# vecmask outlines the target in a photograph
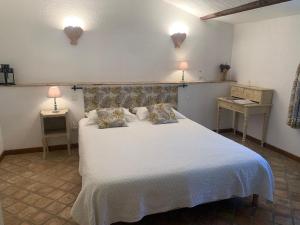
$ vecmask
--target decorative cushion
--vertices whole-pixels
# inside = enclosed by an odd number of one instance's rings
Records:
[[[160,103],[162,104],[157,104],[149,106],[147,108],[149,112],[149,120],[154,124],[159,124],[174,123],[178,122],[176,118],[176,116],[172,109],[172,107],[168,104]]]
[[[97,110],[98,118],[98,125],[99,129],[111,128],[116,127],[125,127],[127,126],[126,122],[125,115],[123,108],[102,108]]]

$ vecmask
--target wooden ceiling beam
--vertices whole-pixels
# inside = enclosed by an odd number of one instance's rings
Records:
[[[213,13],[199,18],[202,20],[207,20],[219,17],[230,15],[238,13],[255,9],[260,8],[267,6],[273,5],[285,2],[292,1],[290,0],[260,0],[252,2],[242,5],[232,8]]]

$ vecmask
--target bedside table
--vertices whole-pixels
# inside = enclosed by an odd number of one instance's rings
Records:
[[[65,137],[67,141],[67,143],[68,153],[71,154],[70,139],[70,131],[68,114],[68,109],[63,109],[61,110],[60,110],[56,113],[52,112],[52,110],[43,110],[40,112],[41,128],[42,133],[43,151],[43,158],[44,160],[46,158],[46,154],[49,152],[48,139],[53,138],[61,137]]]

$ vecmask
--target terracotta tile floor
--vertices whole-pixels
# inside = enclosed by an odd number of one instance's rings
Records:
[[[74,201],[80,190],[81,184],[81,179],[78,173],[78,154],[74,153],[72,156],[68,156],[65,151],[56,151],[50,153],[47,160],[41,160],[41,153],[35,153],[6,156],[0,164],[0,198],[3,208],[4,213],[5,225],[50,225],[75,224],[70,217],[70,210]],[[256,151],[268,160],[272,167],[276,181],[275,199],[274,204],[265,202],[261,198],[257,209],[251,208],[251,198],[246,198],[242,199],[238,198],[203,205],[189,209],[183,209],[154,215],[146,217],[134,225],[247,225],[251,224],[262,225],[276,224],[285,225],[300,225],[300,163],[261,147],[254,143],[248,142],[247,146]],[[229,133],[225,135],[238,141],[240,137],[235,137]]]

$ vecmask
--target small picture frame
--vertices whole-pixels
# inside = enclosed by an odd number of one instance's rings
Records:
[[[13,68],[10,68],[9,71],[7,78],[7,84],[10,85],[14,85],[15,83],[14,76],[14,72]]]
[[[12,68],[10,68],[9,64],[1,64],[0,71],[0,85],[15,85],[14,73],[14,69]]]
[[[0,73],[0,84],[3,85],[6,83],[4,74],[1,72]]]

